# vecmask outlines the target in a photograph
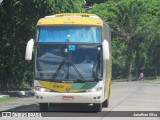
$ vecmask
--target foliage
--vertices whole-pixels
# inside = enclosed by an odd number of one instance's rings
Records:
[[[159,56],[159,50],[158,48],[159,44],[155,43],[155,41],[159,41],[159,37],[156,31],[159,31],[160,29],[158,26],[156,27],[151,23],[156,23],[156,26],[157,24],[158,16],[160,11],[159,2],[158,0],[151,1],[143,0],[125,0],[117,1],[119,0],[112,1],[114,0],[110,0],[106,2],[101,4],[96,4],[95,3],[94,8],[91,12],[95,13],[98,15],[110,25],[112,32],[112,42],[113,50],[116,43],[117,45],[117,36],[121,37],[120,38],[119,41],[123,41],[120,39],[123,38],[125,42],[123,42],[116,47],[116,48],[120,48],[114,52],[113,53],[113,69],[114,77],[118,76],[128,77],[128,80],[131,80],[131,76],[135,76],[138,77],[138,73],[141,72],[146,72],[146,74],[151,75],[153,75],[150,73],[146,71],[152,71],[154,75],[158,68],[156,68],[154,72],[152,68],[155,66],[158,66],[159,62],[159,57],[157,57],[157,55]],[[124,72],[121,68],[123,62],[120,61],[121,56],[125,62],[125,68],[123,65]],[[117,69],[122,70],[123,73],[119,74],[119,72],[115,73]],[[154,64],[157,63],[156,65],[152,65],[151,60]],[[155,37],[154,36],[157,36],[155,40]],[[151,53],[149,52],[154,51]],[[124,75],[127,74],[127,76]],[[153,48],[154,45],[154,50]],[[126,52],[123,51],[125,50]]]
[[[112,70],[112,75],[113,79],[120,78],[124,78],[125,75],[126,77],[125,71],[126,59],[127,57],[125,53],[126,53],[126,45],[123,38],[117,36],[114,38],[114,42],[112,42],[112,60],[113,60],[112,64],[113,72]]]
[[[48,1],[40,0],[7,0],[3,0],[3,1],[0,6],[0,26],[1,32],[0,36],[1,40],[0,42],[1,46],[0,51],[4,51],[0,53],[0,87],[1,91],[0,92],[3,91],[8,90],[8,88],[21,88],[23,84],[23,82],[26,82],[31,85],[33,82],[32,68],[33,64],[34,63],[25,61],[24,59],[26,44],[29,39],[34,37],[36,22],[37,22],[39,18],[56,13],[73,12],[83,12],[82,6],[84,6],[85,2],[85,0],[74,0],[76,1],[68,0],[46,0]]]

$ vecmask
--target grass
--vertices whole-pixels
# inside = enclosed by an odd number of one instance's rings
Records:
[[[143,81],[146,82],[151,82],[160,83],[160,76],[157,76],[156,80],[154,77],[146,77]],[[112,83],[117,82],[127,82],[127,79],[112,79],[111,83],[112,81]],[[138,79],[138,80],[134,78],[133,79],[132,81],[141,81],[141,80]]]
[[[5,98],[0,98],[0,103],[3,103],[12,102],[16,100],[16,98],[8,97],[3,97]]]
[[[158,83],[160,83],[160,80],[159,75],[156,79],[154,78],[147,78],[143,81],[147,82]]]
[[[157,76],[157,78],[149,77],[145,78],[146,81],[151,81],[149,80],[154,81],[160,81],[160,76]]]
[[[113,83],[116,82],[126,82],[128,80],[126,79],[117,79],[115,80],[115,79],[110,81]]]

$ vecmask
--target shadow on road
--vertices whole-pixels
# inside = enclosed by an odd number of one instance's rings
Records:
[[[33,104],[29,105],[25,105],[21,106],[6,110],[5,112],[39,112],[43,115],[41,116],[48,117],[101,117],[106,116],[109,112],[110,111],[97,112],[96,113],[91,105],[90,105],[68,104],[52,104],[49,106],[49,110],[47,112],[45,111],[39,111],[39,106],[36,104]]]
[[[92,105],[78,104],[50,104],[49,107],[48,112],[89,112],[96,113],[94,110]],[[29,105],[22,105],[11,109],[5,110],[8,111],[26,111],[30,112],[30,111],[34,112],[32,111],[40,112],[39,109],[39,105],[37,104],[33,104]],[[43,112],[47,112],[45,111],[40,111]]]
[[[5,110],[5,112],[10,111],[11,112],[20,111],[24,111],[25,110],[27,112],[34,112],[34,111],[30,109],[37,106],[36,104],[32,104],[30,105],[24,105],[16,107],[11,109]]]

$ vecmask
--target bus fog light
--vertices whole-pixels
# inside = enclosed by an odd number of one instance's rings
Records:
[[[41,86],[37,86],[36,88],[35,86],[35,90],[42,92],[50,92],[50,89],[39,87]]]
[[[86,92],[98,92],[102,90],[102,87],[96,87],[98,88],[94,88],[86,90]]]

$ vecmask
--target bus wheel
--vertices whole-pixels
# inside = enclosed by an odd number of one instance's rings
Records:
[[[48,103],[39,103],[40,111],[48,111]]]
[[[93,104],[94,110],[97,112],[101,112],[102,108],[102,103],[95,103],[97,104]]]
[[[104,101],[102,106],[106,108],[107,107],[109,106],[109,99],[107,99]]]

